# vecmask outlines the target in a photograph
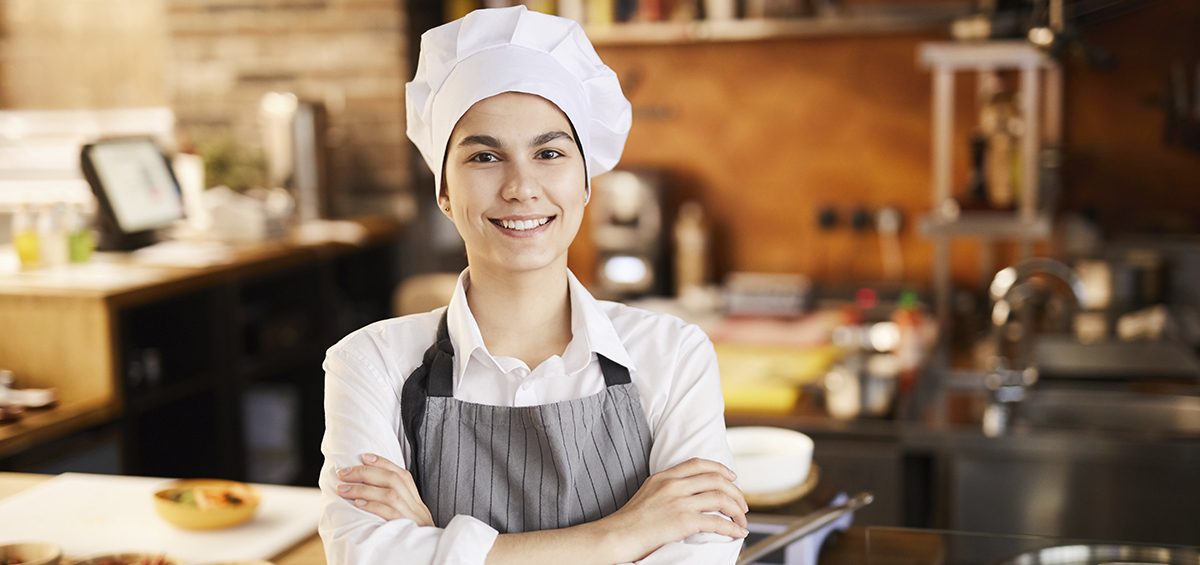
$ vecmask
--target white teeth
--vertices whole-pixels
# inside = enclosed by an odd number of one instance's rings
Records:
[[[550,220],[547,216],[539,219],[529,220],[499,220],[500,225],[504,228],[519,231],[530,230],[545,224]]]

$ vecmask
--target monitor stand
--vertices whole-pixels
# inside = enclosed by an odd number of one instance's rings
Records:
[[[102,211],[97,214],[97,220],[96,224],[98,240],[96,250],[101,251],[130,251],[149,246],[159,242],[161,238],[159,231],[149,230],[132,233],[122,232],[117,226],[115,220]]]

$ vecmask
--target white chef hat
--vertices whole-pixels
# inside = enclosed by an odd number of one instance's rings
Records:
[[[406,86],[407,132],[435,176],[435,196],[440,195],[443,161],[453,127],[475,102],[505,92],[521,92],[537,95],[555,104],[571,121],[583,151],[590,190],[590,177],[612,170],[620,158],[631,124],[631,105],[622,93],[616,74],[602,62],[579,24],[572,20],[531,11],[520,5],[506,8],[476,10],[462,18],[424,32],[415,77]]]

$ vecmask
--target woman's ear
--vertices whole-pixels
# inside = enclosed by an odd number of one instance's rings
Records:
[[[448,197],[444,194],[438,198],[439,207],[444,215],[448,218],[452,220],[453,219],[450,202]]]

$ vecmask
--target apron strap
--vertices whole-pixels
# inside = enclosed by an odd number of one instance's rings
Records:
[[[630,373],[626,367],[609,359],[603,355],[596,353],[605,382],[606,387],[610,387],[625,384],[631,383]]]
[[[409,377],[402,388],[401,399],[401,420],[410,450],[410,461],[405,462],[415,481],[419,477],[418,458],[417,453],[418,445],[416,440],[425,411],[427,396],[452,396],[452,378],[454,350],[448,335],[447,324],[447,317],[444,312],[439,323],[436,342],[425,351],[421,365]],[[438,378],[442,374],[446,378]]]

